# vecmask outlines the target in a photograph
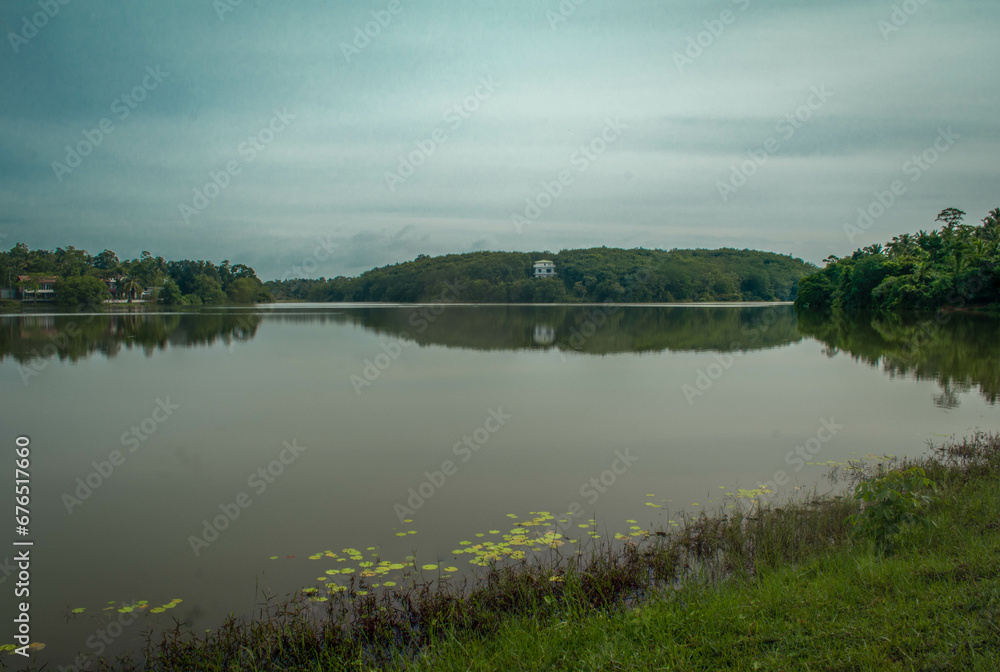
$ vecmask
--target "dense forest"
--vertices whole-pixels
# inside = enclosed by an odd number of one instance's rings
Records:
[[[277,300],[370,302],[480,302],[484,303],[639,302],[746,301],[794,300],[799,279],[816,270],[815,266],[790,256],[749,250],[677,250],[621,249],[603,247],[555,252],[476,252],[435,257],[420,255],[415,260],[370,270],[358,276],[311,280],[300,279],[268,282],[266,286]],[[557,278],[534,279],[533,262],[548,258],[556,263]]]
[[[936,220],[944,224],[939,230],[896,236],[884,246],[879,244],[856,250],[849,258],[827,257],[825,269],[800,281],[795,307],[821,311],[837,310],[846,312],[951,309],[973,306],[1000,308],[1000,208],[992,210],[978,226],[964,224],[964,211],[951,208],[941,211]]]
[[[55,301],[61,305],[74,306],[96,304],[113,297],[108,280],[114,279],[115,298],[127,301],[137,299],[148,288],[152,290],[150,300],[157,303],[172,305],[195,305],[270,301],[270,295],[250,266],[223,261],[219,266],[207,261],[169,261],[144,251],[138,259],[120,260],[114,252],[105,250],[96,256],[71,246],[54,250],[32,250],[21,242],[8,251],[0,253],[0,282],[9,287],[21,286],[26,289],[34,289],[35,280],[17,281],[19,275],[56,277]]]

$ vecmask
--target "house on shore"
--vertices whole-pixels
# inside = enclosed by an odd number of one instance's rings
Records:
[[[554,262],[550,260],[539,260],[533,263],[534,277],[537,278],[547,278],[556,277],[556,267]]]
[[[53,301],[55,294],[55,285],[58,279],[54,276],[43,276],[17,275],[18,284],[17,289],[17,298],[22,301]]]

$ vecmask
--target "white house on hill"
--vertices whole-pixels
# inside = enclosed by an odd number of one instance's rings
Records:
[[[553,261],[549,260],[538,260],[533,265],[535,278],[556,277],[556,267]]]

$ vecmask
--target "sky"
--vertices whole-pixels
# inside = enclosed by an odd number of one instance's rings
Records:
[[[169,259],[226,259],[254,267],[262,279],[349,275],[418,256],[485,250],[553,251],[594,246],[661,248],[748,248],[780,252],[815,262],[935,225],[934,217],[948,206],[963,209],[974,224],[999,205],[1000,53],[995,47],[1000,5],[996,0],[941,0],[792,2],[788,0],[510,0],[504,1],[380,0],[350,3],[327,0],[3,0],[0,12],[0,247],[111,249],[126,259],[146,250]]]

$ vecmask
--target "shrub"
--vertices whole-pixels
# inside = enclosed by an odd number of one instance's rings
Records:
[[[936,492],[936,484],[928,478],[922,468],[914,466],[903,471],[882,472],[875,478],[859,483],[855,490],[854,499],[859,500],[862,507],[860,512],[849,517],[848,522],[854,526],[853,534],[859,537],[872,538],[882,551],[890,550],[901,535],[914,526],[919,525],[929,528],[932,524],[927,514],[933,499],[927,492]]]

